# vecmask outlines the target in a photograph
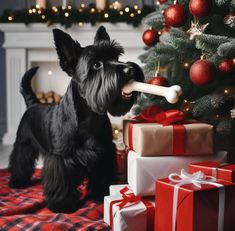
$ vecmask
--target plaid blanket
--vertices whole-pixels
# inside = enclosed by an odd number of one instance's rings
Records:
[[[109,226],[103,222],[103,204],[100,204],[93,201],[87,201],[82,207],[72,214],[54,213],[47,209],[45,200],[42,191],[42,185],[40,182],[40,175],[41,171],[37,169],[33,177],[34,186],[24,189],[12,189],[8,187],[9,173],[7,170],[0,170],[0,231],[37,231],[41,230],[46,231],[77,231],[75,230],[84,231],[101,230],[103,231],[110,230]]]

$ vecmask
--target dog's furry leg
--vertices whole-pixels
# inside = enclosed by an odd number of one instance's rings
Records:
[[[116,150],[115,146],[112,142],[110,145],[107,145],[104,156],[104,158],[100,159],[95,166],[92,171],[89,175],[89,190],[90,188],[91,196],[95,199],[101,201],[103,201],[103,197],[109,193],[109,186],[114,183],[117,179],[117,173],[116,154]]]
[[[28,142],[22,142],[16,141],[14,145],[14,147],[9,160],[9,171],[11,172],[10,183],[9,181],[9,186],[13,188],[23,188],[29,186],[31,183],[30,179],[34,171],[35,163],[35,161],[38,157],[39,153],[35,151],[35,150],[32,145]]]
[[[48,204],[48,208],[54,212],[58,212],[71,213],[76,211],[82,202],[80,198],[81,193],[76,189],[77,185],[82,182],[83,178],[80,176],[84,176],[83,168],[76,163],[71,157],[64,157],[60,155],[50,155],[45,157],[44,164],[43,175],[44,195],[46,196],[46,200]]]

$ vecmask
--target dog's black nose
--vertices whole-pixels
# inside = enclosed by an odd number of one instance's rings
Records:
[[[126,66],[123,70],[123,73],[124,71],[125,75],[130,75],[128,76],[134,75],[134,67],[130,66]]]

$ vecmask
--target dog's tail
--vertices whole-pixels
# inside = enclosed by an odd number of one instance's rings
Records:
[[[36,72],[37,72],[38,68],[39,67],[34,67],[30,69],[29,69],[24,75],[21,82],[20,87],[20,91],[24,98],[27,108],[35,104],[39,103],[38,99],[37,99],[35,94],[32,89],[31,85],[31,81]]]

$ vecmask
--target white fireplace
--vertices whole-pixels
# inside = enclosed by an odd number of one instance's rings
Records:
[[[59,25],[54,25],[49,27],[45,24],[37,23],[26,26],[23,24],[11,23],[13,24],[0,24],[0,30],[4,32],[5,40],[3,46],[6,50],[6,58],[7,106],[7,131],[3,138],[3,144],[11,144],[14,142],[17,129],[20,120],[25,110],[25,106],[24,101],[19,91],[19,85],[22,77],[26,70],[33,66],[37,65],[40,67],[34,80],[33,87],[35,91],[45,91],[53,90],[60,94],[64,93],[69,82],[70,78],[60,69],[56,53],[54,47],[52,32],[53,27],[65,30],[67,30]],[[111,38],[116,40],[125,48],[125,55],[120,59],[123,61],[133,61],[139,63],[138,56],[143,52],[142,33],[144,28],[133,28],[133,27],[123,23],[113,24],[106,23],[104,24]],[[93,26],[87,24],[81,27],[77,25],[70,28],[67,31],[72,37],[76,39],[84,46],[91,44],[93,40],[96,31],[99,25]],[[111,120],[114,123],[121,123],[121,119],[112,117]],[[49,70],[51,74],[53,75],[48,75]]]

